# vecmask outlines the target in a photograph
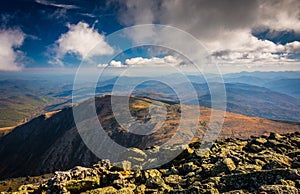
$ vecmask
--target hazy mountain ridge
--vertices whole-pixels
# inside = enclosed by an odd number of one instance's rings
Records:
[[[300,99],[290,96],[286,94],[277,92],[261,86],[256,86],[243,83],[224,83],[226,95],[227,111],[247,115],[250,116],[254,116],[277,120],[287,120],[299,122],[300,106]],[[133,95],[149,97],[160,100],[159,94],[165,96],[161,99],[168,99],[176,102],[180,102],[176,95],[175,90],[180,92],[185,95],[186,99],[188,99],[190,94],[186,87],[186,83],[181,83],[172,88],[158,82],[145,82],[135,88]],[[221,89],[223,85],[219,83],[210,83],[210,85],[203,83],[192,83],[191,83],[197,93],[199,99],[197,103],[190,101],[183,101],[182,103],[190,105],[196,104],[198,103],[203,106],[211,107],[211,96],[209,86],[215,87],[215,90]],[[103,82],[101,87],[96,88],[96,92],[100,95],[102,90],[109,94],[114,86],[113,84],[105,85],[107,83]],[[294,84],[292,88],[297,88]],[[127,84],[130,84],[129,80]],[[156,93],[157,97],[154,97]]]
[[[279,92],[290,95],[297,98],[298,99],[300,99],[300,79],[279,79],[281,80],[277,80],[265,83],[264,86],[271,89],[271,90]]]
[[[232,112],[278,120],[284,120],[299,121],[299,117],[295,116],[299,113],[299,72],[240,72],[242,73],[225,74],[224,77],[228,100],[228,111]],[[0,119],[0,127],[7,127],[14,126],[23,121],[39,114],[44,111],[51,111],[61,109],[70,105],[72,94],[77,98],[88,98],[94,96],[92,95],[89,83],[82,83],[82,88],[73,92],[72,75],[62,76],[54,75],[50,76],[48,80],[44,80],[43,76],[35,76],[31,77],[28,75],[17,79],[5,79],[0,81],[0,108],[1,112]],[[186,82],[179,79],[174,73],[163,77],[152,77],[146,78],[154,81],[145,82],[136,87],[134,95],[148,96],[162,100],[167,99],[178,102],[178,98],[173,90],[166,85],[157,82],[158,78],[174,83],[176,87],[175,89],[187,94],[191,93],[185,87]],[[205,77],[202,75],[186,75],[195,89],[200,99],[199,104],[210,107],[210,100],[209,89],[205,79],[209,80],[211,84],[219,84],[212,82],[216,79],[214,74],[209,74]],[[100,79],[95,90],[96,95],[110,94],[118,77],[106,77]],[[123,84],[128,85],[145,78],[141,77],[122,77]],[[248,99],[252,103],[247,103]]]

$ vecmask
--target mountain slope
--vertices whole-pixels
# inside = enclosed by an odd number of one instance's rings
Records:
[[[23,125],[17,127],[10,133],[0,139],[0,178],[24,176],[35,174],[41,174],[54,171],[54,170],[71,168],[77,165],[84,165],[88,166],[100,160],[90,152],[82,141],[76,129],[71,108],[67,108],[59,112],[48,118],[44,115],[35,118]],[[105,128],[112,138],[114,138],[129,146],[137,145],[137,142],[142,148],[143,144],[143,140],[135,135],[129,134],[118,128],[119,127],[114,119],[111,115],[110,97],[106,96],[96,100],[96,105],[98,108],[99,120],[105,124]],[[84,103],[79,106],[86,106]],[[114,130],[110,130],[112,126]]]
[[[52,115],[42,115],[16,128],[10,133],[0,139],[0,178],[14,177],[43,174],[59,170],[67,169],[77,165],[89,166],[98,161],[99,159],[89,151],[81,139],[78,133],[73,119],[72,108],[67,108]],[[170,139],[175,132],[178,126],[180,115],[180,105],[167,102],[156,102],[167,108],[167,117],[165,123],[162,128],[151,134],[143,136],[130,133],[119,126],[112,113],[110,96],[96,97],[96,105],[99,120],[107,134],[116,142],[127,147],[136,147],[143,149],[156,145],[160,145]],[[226,113],[225,122],[220,136],[225,137],[233,137],[246,138],[252,135],[260,135],[272,132],[285,133],[299,131],[300,129],[298,124],[281,123],[253,117],[248,117],[241,115],[230,113]],[[150,104],[156,101],[146,98],[131,98],[131,114],[136,118],[138,122],[145,123],[149,122],[150,117],[149,112]],[[200,123],[208,123],[210,118],[211,109],[200,107],[201,112]],[[201,137],[205,130],[205,125],[199,125],[197,137]],[[77,106],[84,106],[90,105],[85,102]],[[190,123],[196,121],[186,121]],[[219,111],[220,115],[223,112]]]

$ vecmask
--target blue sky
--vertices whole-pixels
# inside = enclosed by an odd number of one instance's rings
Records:
[[[300,4],[298,0],[281,1],[261,0],[237,1],[216,0],[210,1],[193,0],[187,1],[165,1],[161,0],[149,1],[130,0],[120,1],[116,0],[104,1],[92,0],[88,1],[52,0],[12,0],[0,2],[0,70],[21,70],[33,68],[76,68],[87,55],[100,56],[110,55],[116,52],[116,48],[105,40],[110,34],[129,26],[144,24],[160,24],[169,25],[190,33],[202,43],[223,72],[252,71],[267,71],[300,70]],[[182,60],[176,52],[148,47],[130,49],[119,56],[111,63],[103,64],[99,62],[96,66],[126,67],[132,65],[148,65],[153,63],[178,65],[182,65]],[[142,34],[132,34],[128,37],[130,41],[135,42],[149,34],[149,31]],[[92,49],[86,45],[93,45],[94,41],[101,44],[101,49],[94,53],[87,52]],[[172,33],[168,36],[172,39]]]
[[[123,26],[119,24],[114,6],[108,6],[106,2],[96,1],[91,1],[87,4],[79,1],[72,1],[72,3],[76,2],[76,6],[67,1],[57,4],[46,1],[1,1],[0,5],[1,21],[1,30],[16,29],[22,31],[26,37],[22,45],[16,49],[24,52],[26,58],[24,62],[26,67],[50,67],[56,65],[49,64],[49,60],[51,60],[50,52],[51,48],[55,42],[62,34],[68,31],[67,23],[76,24],[81,21],[82,21],[90,25],[95,25],[94,28],[100,33],[108,34],[113,32],[122,28]],[[71,58],[69,63],[77,61]],[[73,7],[68,7],[68,5],[73,5]]]

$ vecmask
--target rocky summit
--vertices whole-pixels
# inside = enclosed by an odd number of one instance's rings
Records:
[[[227,138],[216,141],[206,150],[200,149],[201,142],[193,142],[178,156],[168,163],[154,169],[150,169],[142,170],[130,165],[128,161],[123,162],[124,168],[116,167],[107,160],[101,160],[90,168],[77,166],[67,171],[56,171],[54,175],[37,183],[23,185],[18,188],[19,193],[117,193],[208,193],[212,194],[217,193],[237,194],[248,193],[280,194],[282,193],[295,194],[299,193],[300,187],[300,133],[283,134],[272,133],[268,136],[252,137],[247,140]],[[135,157],[138,157],[146,163],[154,160],[149,156],[145,155],[143,151],[136,148],[130,148],[130,152],[136,152]]]

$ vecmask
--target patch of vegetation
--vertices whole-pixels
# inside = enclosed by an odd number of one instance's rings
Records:
[[[14,126],[20,123],[25,122],[34,116],[39,115],[42,111],[43,107],[50,103],[53,99],[49,97],[40,96],[36,95],[28,94],[24,94],[26,95],[13,96],[4,99],[0,99],[0,128],[5,127]]]

